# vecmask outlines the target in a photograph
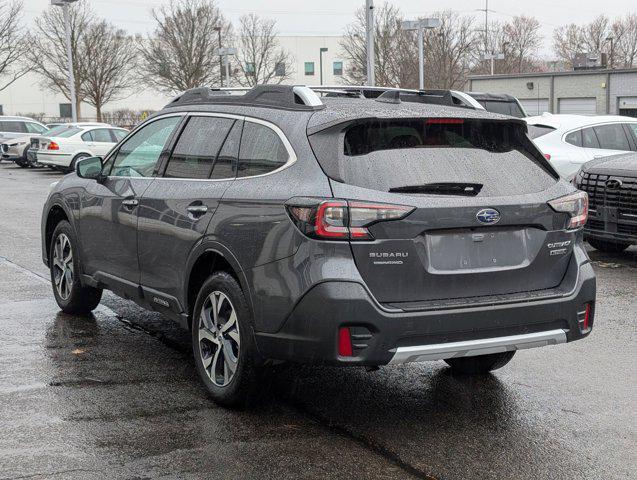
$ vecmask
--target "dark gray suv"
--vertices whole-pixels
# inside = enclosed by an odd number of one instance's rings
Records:
[[[187,91],[133,131],[104,158],[82,159],[76,171],[55,184],[45,205],[42,222],[42,257],[50,269],[54,295],[63,312],[85,314],[97,306],[104,288],[176,320],[191,330],[194,356],[200,376],[215,400],[226,405],[242,402],[264,366],[277,360],[368,367],[442,358],[458,373],[484,373],[507,364],[517,350],[577,340],[591,333],[595,306],[595,275],[582,243],[582,229],[587,217],[587,195],[561,179],[529,139],[524,122],[514,118],[444,104],[444,97],[389,89],[377,98],[321,97],[309,87],[259,86],[240,96],[204,88]]]

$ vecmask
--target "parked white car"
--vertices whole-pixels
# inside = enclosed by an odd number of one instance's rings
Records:
[[[41,134],[47,130],[47,127],[41,123],[27,117],[13,116],[0,116],[0,141],[4,141],[29,134]]]
[[[570,180],[575,176],[583,164],[594,159],[637,150],[637,118],[618,116],[591,116],[546,113],[540,116],[530,117],[525,119],[529,126],[529,135],[561,176]]]
[[[79,123],[71,126],[67,129],[53,136],[47,137],[41,136],[32,138],[29,153],[35,154],[38,164],[57,167],[63,170],[73,170],[78,159],[96,156],[105,156],[113,146],[126,136],[128,132],[126,129],[115,127],[105,124],[85,124]]]

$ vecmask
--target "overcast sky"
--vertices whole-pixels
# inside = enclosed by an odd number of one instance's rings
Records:
[[[226,16],[235,23],[240,16],[252,12],[275,19],[281,35],[338,35],[342,33],[344,26],[352,21],[354,11],[360,6],[365,4],[364,0],[324,0],[318,1],[278,0],[218,0],[218,4]],[[554,27],[567,23],[585,23],[602,13],[612,18],[631,11],[637,13],[637,0],[631,0],[543,0],[489,0],[489,7],[492,18],[505,21],[513,16],[523,14],[535,16],[541,22],[545,43],[541,53],[546,55],[551,53],[551,34]],[[162,0],[90,0],[96,13],[132,33],[146,33],[154,28],[149,9],[166,2]],[[433,2],[418,0],[392,0],[388,3],[398,5],[407,17],[423,16],[439,10],[451,9],[467,15],[475,15],[484,23],[484,12],[475,11],[485,7],[485,0],[437,0]],[[28,24],[45,9],[49,8],[50,0],[23,0]],[[383,3],[377,0],[376,5]]]

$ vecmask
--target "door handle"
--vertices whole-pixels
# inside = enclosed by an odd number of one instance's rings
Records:
[[[187,210],[192,216],[197,217],[201,216],[207,213],[208,209],[209,208],[205,205],[199,204],[194,204],[196,205],[191,205],[187,207]]]
[[[126,199],[122,201],[122,205],[129,210],[131,210],[138,206],[139,202],[137,199]]]

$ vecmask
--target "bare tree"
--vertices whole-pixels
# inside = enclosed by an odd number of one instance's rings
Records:
[[[223,38],[229,38],[231,26],[224,18],[214,0],[174,0],[167,6],[163,6],[151,11],[157,25],[154,34],[140,44],[140,52],[141,68],[144,73],[144,81],[150,86],[166,93],[173,94],[195,87],[211,85],[219,82],[220,75],[218,49],[219,45],[216,27],[220,27]]]
[[[34,33],[29,37],[30,50],[34,53],[28,57],[35,71],[42,77],[42,84],[47,88],[61,93],[70,101],[70,94],[67,75],[68,69],[65,31],[65,27],[62,9],[54,8],[45,11],[35,22]],[[86,82],[85,74],[87,70],[85,66],[86,57],[83,55],[81,37],[93,20],[93,16],[85,1],[70,5],[70,22],[71,44],[73,59],[73,70],[75,79],[76,105],[78,117],[80,116],[80,105],[83,99],[84,86]]]
[[[238,49],[237,60],[239,73],[238,82],[243,86],[253,86],[273,82],[278,84],[291,77],[293,65],[292,56],[279,46],[274,20],[263,19],[252,13],[241,17],[239,21],[240,29],[238,40]]]
[[[532,70],[535,56],[542,43],[542,39],[539,32],[540,28],[540,23],[536,18],[523,15],[514,17],[511,21],[506,23],[504,28],[505,38],[505,44],[502,51],[505,55],[505,61],[508,56],[514,61],[515,69],[517,73]]]
[[[134,38],[104,21],[91,24],[81,36],[81,51],[85,58],[84,69],[84,83],[82,87],[82,95],[86,102],[96,108],[97,121],[102,121],[102,107],[107,103],[125,95],[125,91],[133,85],[132,71],[136,68],[137,50]]]
[[[461,16],[451,10],[435,14],[441,21],[440,27],[428,31],[425,40],[425,53],[426,61],[425,78],[427,88],[434,88],[451,89],[462,88],[472,67],[472,53],[476,46],[478,39],[474,30],[472,17]]]
[[[608,43],[606,40],[611,32],[611,25],[609,20],[606,16],[601,15],[588,24],[580,26],[573,24],[560,27],[554,30],[553,39],[553,45],[555,53],[559,58],[570,66],[572,65],[577,54],[586,53],[591,53],[595,54],[602,53],[607,51]]]
[[[612,29],[614,39],[613,64],[625,68],[629,68],[637,66],[637,14],[631,13],[622,18],[617,19],[613,24]]]
[[[6,88],[28,71],[28,62],[24,62],[23,54],[26,53],[27,43],[21,25],[22,2],[16,1],[12,3],[0,3],[0,77],[5,78],[0,85],[0,91]],[[24,63],[22,65],[18,63],[21,59]]]

